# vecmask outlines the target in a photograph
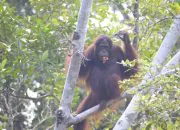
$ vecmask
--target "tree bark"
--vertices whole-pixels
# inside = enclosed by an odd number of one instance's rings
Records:
[[[77,80],[81,62],[81,58],[83,57],[83,52],[85,40],[87,29],[88,20],[90,13],[93,0],[82,0],[81,7],[78,16],[78,20],[76,30],[74,33],[72,41],[73,47],[73,52],[74,52],[72,57],[68,72],[62,96],[60,103],[60,107],[58,111],[57,111],[55,128],[53,129],[58,130],[66,130],[68,126],[68,123],[71,118],[70,112],[71,104],[73,97],[74,93],[73,89],[75,85]]]

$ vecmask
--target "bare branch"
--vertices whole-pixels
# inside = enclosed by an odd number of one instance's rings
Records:
[[[34,98],[35,97],[30,97],[26,94],[25,96],[19,96],[12,94],[10,96],[23,99],[27,99],[36,101],[39,100],[43,99],[47,97],[51,97],[49,96],[54,97],[55,97],[53,94],[54,86],[55,86],[53,82],[53,85],[51,87],[50,92],[42,96]],[[56,99],[58,100],[57,97]]]
[[[35,125],[32,130],[37,130],[38,126],[42,124],[47,120],[51,118],[53,118],[53,116],[45,116],[47,117],[42,117],[44,118],[39,121],[41,122],[37,122],[39,123]]]

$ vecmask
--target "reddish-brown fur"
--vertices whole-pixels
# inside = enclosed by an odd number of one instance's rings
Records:
[[[80,104],[77,109],[77,114],[82,112],[98,104],[102,101],[105,101],[110,100],[116,98],[120,96],[120,91],[118,81],[127,78],[136,73],[138,69],[138,66],[137,61],[133,68],[130,68],[121,64],[118,64],[123,60],[128,60],[132,61],[138,58],[137,54],[134,48],[131,46],[128,34],[127,33],[123,33],[123,38],[120,39],[124,41],[125,46],[124,51],[118,46],[112,44],[112,43],[111,39],[106,36],[102,36],[98,37],[96,41],[86,50],[84,54],[85,56],[88,60],[86,60],[82,63],[79,74],[79,77],[84,79],[88,87],[90,87],[90,92],[88,96],[84,98],[82,102]],[[107,40],[110,45],[112,45],[110,52],[111,50],[111,55],[110,59],[107,64],[101,64],[96,55],[99,52],[96,52],[99,45],[102,40]],[[87,120],[86,120],[74,125],[74,130],[88,130]]]

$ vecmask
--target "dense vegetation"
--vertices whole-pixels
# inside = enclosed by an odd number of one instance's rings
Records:
[[[69,53],[71,49],[71,36],[76,26],[78,13],[80,6],[80,0],[1,0],[0,3],[0,129],[15,130],[33,129],[38,130],[52,129],[54,124],[54,112],[58,107],[63,89],[66,74],[65,67],[65,58]],[[139,0],[139,34],[138,51],[140,55],[142,69],[138,76],[139,80],[135,80],[122,82],[121,86],[124,90],[129,88],[129,86],[134,86],[138,84],[143,75],[147,72],[153,58],[169,28],[175,16],[180,14],[180,1],[166,0]],[[167,129],[172,130],[178,129],[180,122],[179,108],[180,102],[179,98],[180,96],[179,83],[180,79],[179,74],[179,69],[174,75],[160,77],[147,85],[146,88],[153,86],[159,87],[163,86],[163,93],[154,94],[153,96],[147,95],[142,96],[142,107],[138,109],[142,112],[138,120],[134,125],[146,129]],[[118,31],[123,29],[129,31],[132,39],[134,38],[133,30],[135,26],[135,19],[133,15],[134,5],[134,0],[127,1],[125,0],[94,0],[93,6],[88,25],[88,32],[86,38],[86,44],[92,43],[95,37],[101,34],[105,34],[111,37]],[[99,122],[97,126],[93,126],[95,130],[99,130],[111,128],[116,122],[119,117],[119,111],[113,113],[106,111],[104,114],[103,122]],[[72,111],[74,111],[85,92],[85,91],[76,87],[74,99],[72,106]],[[169,57],[170,58],[179,50],[180,40]]]

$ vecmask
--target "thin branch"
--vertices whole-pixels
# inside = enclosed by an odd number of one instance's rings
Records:
[[[49,116],[45,117],[42,119],[41,120],[39,123],[34,126],[32,130],[37,130],[38,126],[42,124],[47,120],[51,118],[53,118],[53,116]]]
[[[8,119],[8,128],[9,130],[13,130],[13,119],[14,121],[12,109],[10,103],[10,101],[7,101],[6,97],[4,96],[3,96],[6,109],[7,109]]]
[[[24,96],[17,96],[13,94],[9,95],[16,98],[26,99],[33,100],[34,100],[34,101],[43,99],[47,97],[52,96],[53,98],[53,95],[51,94],[46,94],[42,96],[34,98],[35,97],[29,97],[28,95]]]
[[[9,114],[9,108],[10,110],[9,105],[5,96],[3,95],[2,94],[4,101],[4,105],[6,109],[8,114]]]
[[[33,98],[35,97],[30,97],[26,94],[25,96],[18,96],[13,94],[9,95],[16,98],[26,99],[33,100],[37,101],[35,100],[40,100],[46,98],[47,97],[51,97],[49,96],[54,97],[55,97],[53,94],[54,86],[54,82],[51,88],[49,93],[39,97]],[[58,99],[57,98],[57,100],[58,100]]]
[[[54,126],[54,124],[52,125],[45,129],[48,130],[52,130]]]
[[[133,31],[135,36],[133,40],[133,46],[137,49],[138,42],[139,36],[139,0],[135,0],[134,8],[133,15],[135,19],[135,26],[134,31]]]

